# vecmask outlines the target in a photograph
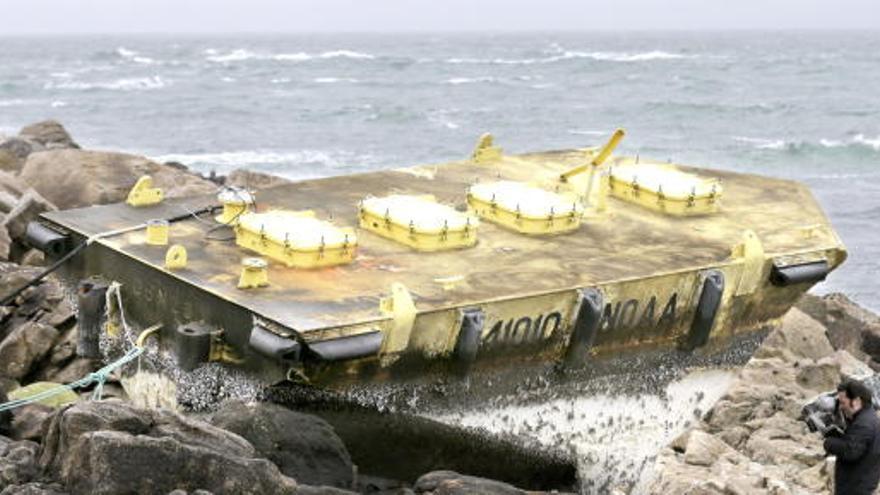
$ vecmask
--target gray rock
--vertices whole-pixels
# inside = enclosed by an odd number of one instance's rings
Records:
[[[54,120],[46,120],[26,126],[19,131],[19,137],[28,138],[49,148],[79,148],[79,145],[75,143],[64,127],[58,122]]]
[[[44,473],[56,476],[72,493],[106,494],[123,493],[167,493],[177,489],[190,491],[201,489],[217,494],[232,493],[238,494],[263,493],[295,494],[297,485],[295,481],[281,474],[276,466],[265,459],[257,458],[253,446],[238,435],[166,410],[141,409],[117,400],[81,402],[59,412],[53,417],[48,429],[39,463]]]
[[[497,495],[526,495],[526,492],[506,483],[492,480],[464,475],[451,471],[434,471],[421,476],[414,484],[414,491],[419,494],[446,495],[468,495],[472,494]],[[532,494],[537,492],[528,492]]]
[[[826,329],[822,324],[798,309],[793,307],[783,318],[782,326],[770,334],[755,354],[756,358],[769,357],[767,350],[771,348],[778,348],[788,350],[797,358],[806,358],[816,360],[834,353],[834,349],[826,334]]]
[[[269,403],[254,403],[230,402],[214,415],[211,421],[214,425],[236,433],[252,443],[259,454],[274,462],[285,475],[292,477],[305,484],[314,485],[325,485],[349,489],[354,481],[354,469],[348,451],[331,426],[316,416],[295,412],[281,406]]]
[[[163,189],[166,198],[212,193],[216,191],[216,184],[191,173],[166,165],[153,162],[143,157],[121,153],[64,149],[47,151],[30,155],[21,171],[20,179],[31,186],[60,209],[65,209],[124,201],[129,191],[141,176],[150,175],[153,179],[154,186]]]
[[[19,199],[15,206],[5,217],[2,224],[8,231],[10,237],[14,239],[23,239],[28,223],[36,219],[42,213],[48,211],[53,211],[57,208],[32,189],[28,189]]]
[[[684,453],[684,460],[687,464],[702,466],[710,466],[716,462],[722,455],[734,452],[733,449],[722,441],[705,432],[698,430],[694,430],[689,434]]]
[[[37,322],[26,322],[13,330],[0,344],[0,375],[19,380],[28,375],[39,361],[45,356],[52,347],[59,332],[53,327]]]
[[[37,458],[39,447],[36,443],[29,441],[13,441],[5,437],[0,437],[0,491],[4,490],[11,485],[16,485],[33,481],[38,474]]]
[[[62,486],[53,483],[49,484],[37,482],[32,482],[19,485],[11,485],[0,491],[0,495],[67,495]]]
[[[258,190],[291,183],[292,181],[279,176],[243,169],[235,169],[226,178],[224,184],[228,186],[244,187],[250,190]]]
[[[36,403],[23,406],[18,408],[13,411],[13,418],[10,432],[12,437],[17,440],[28,440],[39,442],[42,440],[43,433],[48,421],[55,412],[55,408],[42,404]]]

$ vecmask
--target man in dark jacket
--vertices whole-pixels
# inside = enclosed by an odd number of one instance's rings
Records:
[[[872,393],[866,386],[856,380],[843,382],[838,388],[838,404],[846,419],[846,428],[842,435],[826,437],[824,447],[828,454],[836,456],[835,479],[835,494],[840,495],[872,495],[880,480],[880,419],[872,406]]]

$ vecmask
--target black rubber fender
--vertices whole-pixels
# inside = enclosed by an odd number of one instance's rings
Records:
[[[485,320],[485,315],[481,308],[468,308],[461,311],[461,324],[455,348],[453,353],[455,360],[461,363],[469,364],[475,361],[480,347]]]
[[[594,288],[585,288],[578,291],[578,309],[565,357],[565,365],[571,367],[586,364],[589,351],[592,347],[600,325],[604,300],[602,293]]]
[[[818,261],[782,266],[778,265],[774,263],[771,270],[770,279],[771,283],[775,286],[785,287],[802,283],[813,283],[825,280],[830,270],[827,260]]]
[[[384,336],[379,329],[364,333],[324,341],[309,343],[307,348],[323,361],[337,361],[361,358],[375,355],[380,352]]]
[[[682,346],[684,350],[691,351],[706,344],[708,340],[722,302],[725,281],[723,273],[717,270],[711,270],[706,274],[690,330]]]
[[[300,361],[302,346],[297,340],[279,335],[266,329],[259,325],[255,325],[253,328],[249,337],[249,346],[264,356],[283,361]]]
[[[32,221],[27,224],[25,235],[25,240],[28,245],[42,252],[51,257],[59,257],[69,250],[70,246],[70,240],[69,236],[58,232],[40,222]]]
[[[199,325],[187,325],[178,326],[175,333],[177,363],[180,368],[186,371],[191,371],[203,363],[208,361],[210,355],[211,339],[211,333]]]

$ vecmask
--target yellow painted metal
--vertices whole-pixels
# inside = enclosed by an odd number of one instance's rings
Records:
[[[479,217],[524,234],[558,234],[572,231],[579,228],[584,209],[578,198],[571,194],[559,194],[520,182],[508,181],[500,181],[488,183],[476,184],[470,187],[467,194],[468,205]]]
[[[135,345],[139,347],[143,348],[146,343],[146,341],[149,337],[154,336],[158,339],[159,337],[159,332],[162,327],[161,323],[147,328],[140,332],[136,340]]]
[[[247,212],[250,205],[254,203],[254,199],[253,194],[248,191],[241,188],[230,187],[225,189],[218,195],[218,199],[223,207],[221,214],[214,218],[218,222],[227,225],[231,225],[237,222],[241,215]]]
[[[238,222],[235,227],[236,241],[239,246],[255,251],[265,256],[281,262],[290,267],[305,268],[318,268],[346,264],[353,260],[357,251],[357,237],[353,229],[339,227],[329,222],[317,219],[313,211],[286,211],[278,210],[264,213],[246,213],[238,217]]]
[[[502,149],[493,145],[493,136],[489,133],[484,133],[479,139],[472,155],[472,160],[476,163],[485,163],[497,161],[502,158]]]
[[[742,241],[734,246],[732,250],[731,257],[735,262],[741,266],[740,273],[736,285],[736,290],[735,292],[737,296],[751,294],[755,292],[766,278],[764,273],[765,255],[763,245],[753,230],[747,230],[743,232]]]
[[[170,270],[184,269],[187,264],[187,253],[186,249],[183,245],[177,244],[171,246],[166,253],[165,260],[165,267]]]
[[[420,251],[437,251],[470,247],[476,243],[479,221],[477,217],[457,211],[453,208],[436,202],[433,196],[392,195],[383,197],[371,197],[361,201],[359,219],[361,227],[379,235]]]
[[[667,214],[678,216],[703,215],[717,212],[722,192],[720,180],[682,171],[676,166],[670,164],[644,163],[628,163],[610,168],[610,192],[616,197],[652,210]]]
[[[169,238],[169,223],[167,220],[155,219],[147,222],[146,229],[146,243],[152,245],[167,245]]]
[[[392,318],[390,327],[386,333],[382,349],[383,354],[403,352],[409,345],[410,337],[416,317],[417,310],[411,294],[403,284],[396,282],[391,285],[391,295],[380,300],[380,312]]]
[[[252,257],[242,259],[242,264],[241,272],[237,287],[240,289],[250,289],[264,287],[269,285],[268,276],[268,265],[266,261],[260,258]]]
[[[625,135],[625,130],[618,127],[603,147],[596,153],[588,164],[580,165],[565,172],[560,175],[560,180],[565,183],[572,177],[590,169],[592,174],[593,168],[600,166],[607,160]]]
[[[130,191],[127,197],[126,203],[132,206],[139,207],[154,205],[160,203],[164,197],[163,191],[158,188],[153,188],[153,183],[152,178],[148,175],[144,175],[138,179],[135,185]]]

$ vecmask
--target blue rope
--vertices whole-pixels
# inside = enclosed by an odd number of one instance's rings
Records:
[[[0,405],[0,412],[9,410],[46,399],[69,390],[71,391],[96,383],[96,386],[92,394],[92,400],[100,400],[103,392],[103,387],[107,379],[112,372],[139,357],[143,352],[143,348],[136,346],[130,350],[121,358],[78,380],[68,384],[58,386],[53,388],[25,398],[13,400]]]

